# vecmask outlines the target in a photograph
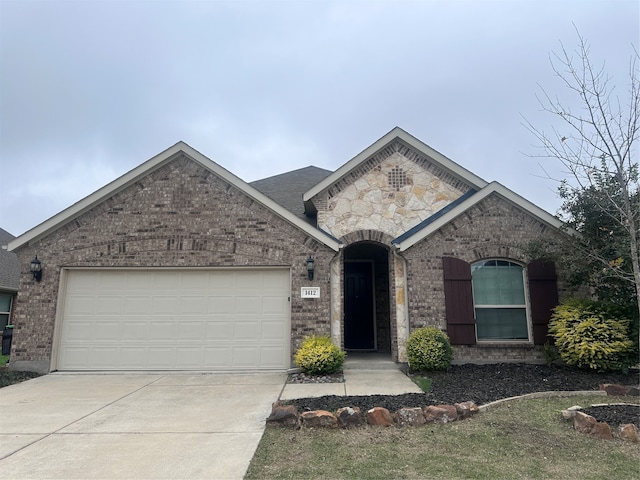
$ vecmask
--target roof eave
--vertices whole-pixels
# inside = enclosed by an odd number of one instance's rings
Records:
[[[394,244],[399,251],[404,251],[419,242],[459,216],[474,205],[478,203],[494,193],[499,195],[506,200],[528,212],[546,224],[558,230],[566,229],[566,225],[556,217],[550,214],[541,208],[510,190],[499,183],[494,181],[445,214],[414,234],[414,235]]]
[[[8,243],[8,250],[11,251],[27,244],[31,245],[101,203],[114,194],[125,189],[160,167],[174,159],[177,155],[185,154],[212,172],[231,184],[271,210],[286,221],[299,228],[309,235],[335,251],[339,251],[340,243],[328,235],[304,222],[275,202],[230,172],[217,164],[187,144],[181,141],[79,201]]]
[[[395,128],[368,147],[311,189],[304,193],[303,200],[308,201],[344,176],[353,169],[385,147],[396,139],[399,139],[411,147],[436,161],[442,167],[470,184],[473,189],[480,190],[488,184],[486,181],[459,165],[410,134],[399,127]]]

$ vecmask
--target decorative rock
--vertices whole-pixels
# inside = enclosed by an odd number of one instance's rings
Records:
[[[563,419],[565,420],[569,420],[574,418],[576,414],[576,412],[583,409],[581,406],[576,405],[564,410],[562,410],[561,414]]]
[[[574,417],[574,428],[578,431],[582,433],[588,433],[592,430],[593,426],[597,422],[595,418],[583,412],[577,411]]]
[[[639,443],[639,438],[638,429],[635,424],[624,424],[619,426],[619,434],[620,438],[633,443]]]
[[[627,388],[627,395],[630,396],[640,396],[640,388],[635,386],[631,386]]]
[[[608,424],[603,422],[597,422],[595,418],[582,412],[577,411],[574,417],[574,428],[579,432],[591,435],[597,438],[606,439],[614,439],[610,428]]]
[[[413,408],[402,408],[397,411],[394,416],[397,423],[401,426],[414,426],[423,425],[426,421],[422,409],[418,407]]]
[[[317,410],[315,411],[310,411],[302,413],[301,416],[302,421],[305,427],[312,428],[338,428],[338,421],[336,417],[330,412],[323,410]]]
[[[464,419],[468,418],[479,411],[478,407],[475,403],[471,401],[466,401],[468,402],[458,403],[454,404],[457,412],[458,419]]]
[[[297,408],[293,405],[281,405],[279,401],[278,401],[274,403],[273,402],[271,415],[267,418],[266,422],[268,426],[297,427],[299,426],[299,420]]]
[[[338,422],[341,427],[346,428],[353,426],[359,426],[362,424],[362,420],[361,411],[359,407],[344,407],[337,410],[336,414]]]
[[[429,406],[425,407],[423,411],[425,419],[427,423],[446,423],[454,421],[457,419],[457,410],[455,406],[451,405],[439,405],[435,406]]]
[[[613,440],[613,435],[610,427],[607,423],[603,422],[596,422],[591,430],[590,435],[596,438],[609,440]]]
[[[628,392],[627,388],[621,385],[617,384],[600,384],[600,390],[604,390],[607,394],[607,396],[626,396]]]
[[[393,418],[389,411],[385,408],[379,407],[375,407],[367,411],[367,424],[375,426],[383,426],[387,427],[393,425]]]

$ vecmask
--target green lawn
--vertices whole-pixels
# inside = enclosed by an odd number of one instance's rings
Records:
[[[246,475],[247,479],[485,479],[575,479],[640,478],[640,446],[619,440],[609,441],[594,439],[574,431],[571,423],[561,419],[560,411],[578,403],[585,407],[595,403],[618,402],[619,398],[590,396],[514,401],[482,412],[468,420],[446,424],[407,428],[364,427],[350,430],[293,430],[270,428],[266,430]],[[637,398],[624,401],[639,402]]]

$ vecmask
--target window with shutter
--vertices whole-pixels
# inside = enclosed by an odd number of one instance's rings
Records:
[[[483,260],[472,265],[462,260],[452,257],[443,257],[443,267],[447,331],[452,344],[463,345],[472,345],[479,341],[530,341],[529,327],[527,321],[527,305],[529,310],[534,344],[541,345],[548,341],[547,330],[553,308],[558,305],[557,277],[554,263],[537,259],[526,266],[529,292],[528,298],[525,291],[524,272],[523,267],[514,262],[500,259]]]
[[[523,270],[522,266],[508,260],[496,259],[491,259],[474,263],[471,267],[474,305],[475,309],[477,341],[529,341],[529,331]]]
[[[453,257],[443,257],[443,267],[447,332],[452,344],[457,345],[472,345],[476,343],[475,323],[473,301],[471,267],[467,262]]]
[[[527,270],[529,283],[529,291],[534,344],[541,345],[550,340],[548,336],[548,324],[553,310],[558,304],[558,300],[557,277],[554,263],[540,259],[532,262],[527,266]]]

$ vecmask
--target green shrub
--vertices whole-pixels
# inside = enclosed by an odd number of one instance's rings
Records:
[[[453,351],[447,334],[439,329],[434,327],[423,327],[412,332],[407,341],[406,347],[410,368],[415,371],[434,370],[445,370],[450,366],[453,356]]]
[[[630,320],[622,316],[616,307],[584,299],[571,299],[555,308],[549,324],[549,333],[554,340],[560,356],[565,363],[569,365],[596,370],[624,370],[634,363],[633,356],[634,344],[629,338],[630,330]]]
[[[333,344],[328,336],[319,336],[313,335],[304,339],[294,358],[295,363],[305,374],[316,375],[335,373],[342,368],[344,362],[345,354],[340,348]]]

